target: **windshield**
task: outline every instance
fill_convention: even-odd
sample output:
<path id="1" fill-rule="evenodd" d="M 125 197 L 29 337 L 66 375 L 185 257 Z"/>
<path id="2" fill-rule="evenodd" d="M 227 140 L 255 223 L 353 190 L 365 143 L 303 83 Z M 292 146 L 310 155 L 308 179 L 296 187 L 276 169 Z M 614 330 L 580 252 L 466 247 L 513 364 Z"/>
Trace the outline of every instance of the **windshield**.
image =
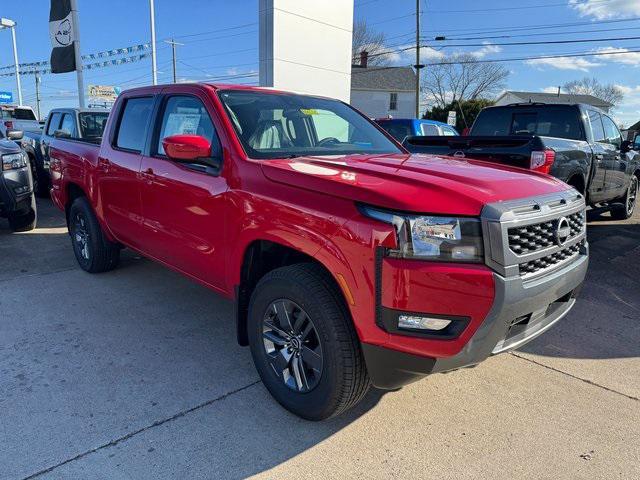
<path id="1" fill-rule="evenodd" d="M 318 156 L 326 155 L 403 153 L 398 147 L 365 118 L 344 103 L 334 100 L 295 94 L 232 90 L 224 90 L 219 94 L 244 148 L 250 158 L 267 159 L 309 155 Z"/>
<path id="2" fill-rule="evenodd" d="M 89 141 L 94 141 L 99 143 L 103 134 L 106 123 L 109 113 L 107 112 L 84 112 L 79 114 L 79 120 L 81 133 L 81 137 Z"/>

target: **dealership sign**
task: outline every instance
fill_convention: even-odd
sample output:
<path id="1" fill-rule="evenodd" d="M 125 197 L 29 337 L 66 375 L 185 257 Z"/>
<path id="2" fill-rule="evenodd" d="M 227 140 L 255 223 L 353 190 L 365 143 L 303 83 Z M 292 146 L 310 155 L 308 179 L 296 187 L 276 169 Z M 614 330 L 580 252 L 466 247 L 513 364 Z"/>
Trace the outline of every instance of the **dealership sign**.
<path id="1" fill-rule="evenodd" d="M 13 102 L 13 97 L 12 92 L 2 91 L 0 91 L 0 103 L 3 104 L 8 104 Z"/>
<path id="2" fill-rule="evenodd" d="M 88 95 L 90 98 L 113 102 L 121 92 L 121 88 L 119 87 L 104 85 L 88 85 Z"/>

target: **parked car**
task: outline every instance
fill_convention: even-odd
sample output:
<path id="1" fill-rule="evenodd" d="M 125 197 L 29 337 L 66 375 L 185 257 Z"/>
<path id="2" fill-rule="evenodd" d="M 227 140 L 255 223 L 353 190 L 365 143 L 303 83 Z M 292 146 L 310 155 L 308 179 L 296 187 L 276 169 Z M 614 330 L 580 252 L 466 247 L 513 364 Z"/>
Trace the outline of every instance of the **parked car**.
<path id="1" fill-rule="evenodd" d="M 459 134 L 453 127 L 445 123 L 433 120 L 421 119 L 407 119 L 382 118 L 374 120 L 377 123 L 399 142 L 402 143 L 407 136 L 458 136 Z"/>
<path id="2" fill-rule="evenodd" d="M 0 177 L 0 216 L 8 218 L 10 228 L 14 231 L 28 231 L 35 228 L 37 217 L 37 210 L 33 190 L 32 178 L 27 155 L 15 142 L 23 136 L 21 131 L 6 131 L 7 138 L 0 140 L 0 162 L 1 166 Z"/>
<path id="3" fill-rule="evenodd" d="M 110 110 L 103 109 L 55 108 L 50 111 L 43 129 L 37 132 L 26 132 L 23 141 L 23 146 L 28 154 L 32 167 L 34 179 L 34 188 L 38 196 L 49 197 L 49 192 L 51 185 L 49 167 L 49 154 L 48 150 L 51 140 L 56 136 L 64 137 L 79 142 L 100 143 L 106 121 Z"/>
<path id="4" fill-rule="evenodd" d="M 379 127 L 345 103 L 335 100 L 254 87 L 175 84 L 127 90 L 117 98 L 100 146 L 59 137 L 51 140 L 52 199 L 66 214 L 73 250 L 81 268 L 94 274 L 115 268 L 122 247 L 129 247 L 234 300 L 238 343 L 250 346 L 254 363 L 267 389 L 286 408 L 305 419 L 320 420 L 352 408 L 372 385 L 385 389 L 396 389 L 429 374 L 474 365 L 491 355 L 517 348 L 556 324 L 572 307 L 586 272 L 588 260 L 584 197 L 561 181 L 546 175 L 478 161 L 409 155 Z"/>
<path id="5" fill-rule="evenodd" d="M 32 108 L 28 106 L 8 105 L 0 105 L 0 138 L 7 138 L 7 131 L 16 131 L 29 132 L 27 131 L 39 132 L 41 127 Z"/>
<path id="6" fill-rule="evenodd" d="M 528 103 L 486 108 L 480 112 L 474 123 L 469 136 L 452 139 L 410 137 L 403 143 L 409 151 L 468 157 L 527 168 L 552 175 L 566 182 L 585 195 L 590 205 L 610 205 L 612 216 L 617 219 L 626 219 L 632 216 L 636 204 L 640 174 L 640 155 L 633 148 L 632 142 L 624 140 L 614 121 L 606 114 L 594 107 L 585 104 L 565 105 Z"/>

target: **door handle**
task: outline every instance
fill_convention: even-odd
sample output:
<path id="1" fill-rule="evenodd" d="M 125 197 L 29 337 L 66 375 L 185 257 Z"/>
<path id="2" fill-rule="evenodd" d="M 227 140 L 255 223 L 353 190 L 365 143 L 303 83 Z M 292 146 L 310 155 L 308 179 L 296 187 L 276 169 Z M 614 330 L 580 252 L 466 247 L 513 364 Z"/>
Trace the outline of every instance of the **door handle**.
<path id="1" fill-rule="evenodd" d="M 107 159 L 103 158 L 99 158 L 98 161 L 98 168 L 104 172 L 108 172 L 110 163 Z"/>
<path id="2" fill-rule="evenodd" d="M 604 155 L 602 154 L 595 154 L 595 158 L 597 161 L 601 161 L 604 157 Z"/>
<path id="3" fill-rule="evenodd" d="M 154 170 L 150 167 L 140 172 L 140 177 L 145 183 L 149 185 L 153 184 Z"/>

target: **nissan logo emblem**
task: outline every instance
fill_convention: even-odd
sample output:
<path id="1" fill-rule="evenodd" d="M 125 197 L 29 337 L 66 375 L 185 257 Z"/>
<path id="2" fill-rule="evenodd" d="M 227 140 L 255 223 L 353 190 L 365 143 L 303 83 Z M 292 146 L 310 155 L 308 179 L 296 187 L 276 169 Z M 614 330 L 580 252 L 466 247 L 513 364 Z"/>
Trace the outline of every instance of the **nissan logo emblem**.
<path id="1" fill-rule="evenodd" d="M 569 223 L 566 217 L 562 217 L 558 219 L 554 234 L 555 240 L 558 245 L 561 246 L 566 242 L 569 237 L 571 232 Z"/>

